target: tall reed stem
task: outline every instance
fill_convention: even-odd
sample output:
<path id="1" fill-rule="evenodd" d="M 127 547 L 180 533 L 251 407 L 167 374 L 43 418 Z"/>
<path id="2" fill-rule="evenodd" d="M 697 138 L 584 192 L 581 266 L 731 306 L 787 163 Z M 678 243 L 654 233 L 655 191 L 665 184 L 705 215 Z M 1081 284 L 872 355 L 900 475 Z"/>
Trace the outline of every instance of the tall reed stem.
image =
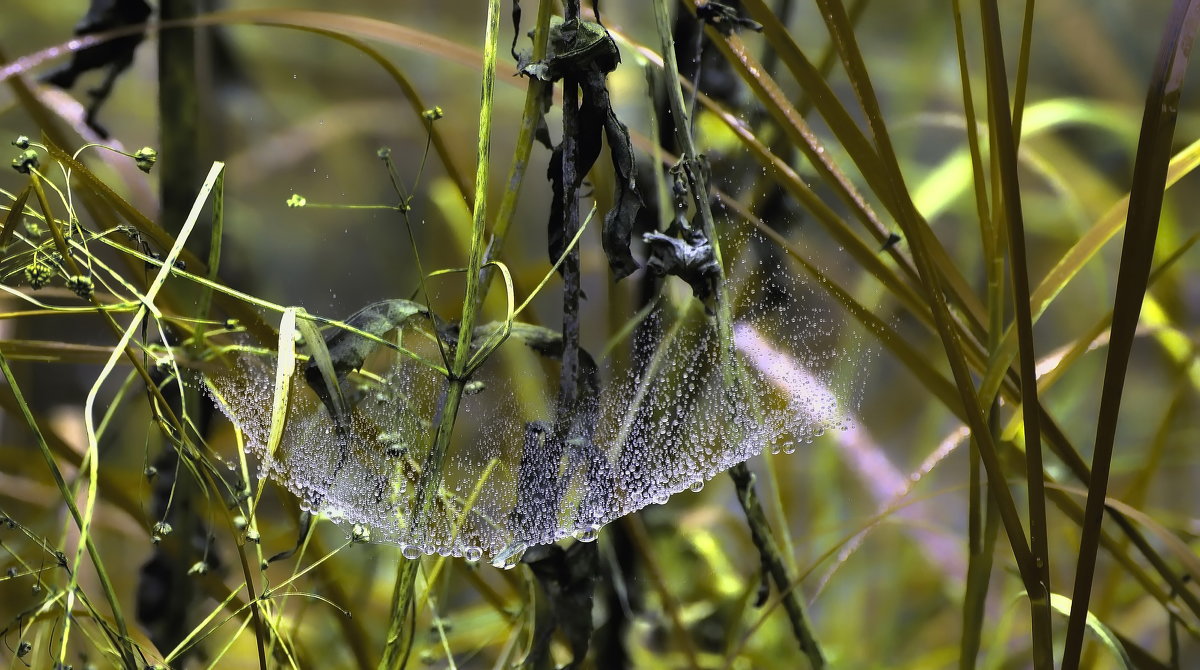
<path id="1" fill-rule="evenodd" d="M 448 376 L 446 394 L 432 448 L 425 460 L 417 486 L 412 516 L 408 523 L 410 528 L 418 528 L 425 519 L 440 487 L 443 467 L 466 382 L 465 374 L 470 357 L 470 345 L 479 307 L 480 275 L 486 250 L 487 199 L 493 103 L 499 35 L 500 0 L 489 0 L 488 7 L 478 132 L 477 162 L 470 251 L 462 316 Z M 419 559 L 404 559 L 398 571 L 388 632 L 382 657 L 378 666 L 380 670 L 404 668 L 412 641 L 411 637 L 412 625 L 405 625 L 410 616 L 415 617 L 414 604 L 415 579 L 419 566 Z"/>

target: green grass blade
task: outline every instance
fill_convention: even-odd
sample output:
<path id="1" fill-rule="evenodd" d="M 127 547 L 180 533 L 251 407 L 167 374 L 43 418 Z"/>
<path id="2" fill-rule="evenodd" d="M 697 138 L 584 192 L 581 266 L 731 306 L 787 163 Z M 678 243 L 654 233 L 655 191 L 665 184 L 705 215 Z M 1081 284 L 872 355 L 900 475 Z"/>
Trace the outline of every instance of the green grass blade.
<path id="1" fill-rule="evenodd" d="M 1086 612 L 1086 625 L 1119 662 L 1122 668 L 1130 670 L 1135 667 L 1123 645 L 1111 630 L 1095 616 L 1090 612 Z M 1050 604 L 1053 609 L 1061 614 L 1066 615 L 1070 614 L 1073 608 L 1072 601 L 1067 597 L 1053 592 L 1050 596 Z"/>
<path id="2" fill-rule="evenodd" d="M 986 0 L 982 6 L 985 59 L 994 145 L 992 156 L 998 167 L 1000 189 L 997 213 L 1004 217 L 1007 227 L 1020 359 L 1020 383 L 1022 399 L 1029 515 L 1028 525 L 1033 564 L 1021 571 L 1030 600 L 1034 667 L 1051 669 L 1054 663 L 1050 615 L 1050 563 L 1043 474 L 1042 446 L 1032 319 L 1029 307 L 1030 290 L 1024 224 L 1017 167 L 1017 137 L 1009 112 L 1008 86 L 998 9 L 995 0 Z"/>
<path id="3" fill-rule="evenodd" d="M 1069 620 L 1064 648 L 1063 667 L 1072 670 L 1079 664 L 1095 567 L 1096 557 L 1120 409 L 1129 359 L 1152 264 L 1182 86 L 1197 30 L 1200 26 L 1200 3 L 1196 0 L 1176 0 L 1164 31 L 1159 53 L 1150 80 L 1130 193 L 1130 200 L 1114 304 L 1113 324 L 1101 396 L 1092 467 Z"/>
<path id="4" fill-rule="evenodd" d="M 1130 200 L 1128 195 L 1112 206 L 1059 260 L 1031 293 L 1031 313 L 1036 322 L 1065 287 L 1100 250 L 1113 237 L 1124 228 Z M 982 395 L 994 394 L 1017 351 L 1016 334 L 1010 329 L 1005 334 L 1000 348 L 994 357 L 980 386 Z M 1172 157 L 1168 167 L 1164 190 L 1169 189 L 1200 166 L 1200 141 L 1196 141 Z"/>

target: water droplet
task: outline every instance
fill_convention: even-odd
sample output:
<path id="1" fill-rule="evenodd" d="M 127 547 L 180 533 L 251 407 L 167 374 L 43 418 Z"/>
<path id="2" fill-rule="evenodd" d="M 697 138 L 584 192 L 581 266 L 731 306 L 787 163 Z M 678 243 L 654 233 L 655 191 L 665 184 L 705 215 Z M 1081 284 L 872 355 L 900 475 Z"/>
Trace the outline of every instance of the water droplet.
<path id="1" fill-rule="evenodd" d="M 699 492 L 703 490 L 704 486 L 704 482 L 702 479 L 698 479 L 693 481 L 689 487 L 692 492 Z"/>
<path id="2" fill-rule="evenodd" d="M 480 560 L 482 556 L 482 548 L 472 546 L 465 548 L 464 557 L 469 561 L 475 562 Z"/>
<path id="3" fill-rule="evenodd" d="M 402 554 L 406 559 L 413 560 L 418 559 L 422 554 L 420 546 L 405 544 L 400 547 Z"/>
<path id="4" fill-rule="evenodd" d="M 524 543 L 518 542 L 507 547 L 494 557 L 491 564 L 492 566 L 500 569 L 509 570 L 515 567 L 520 561 L 527 547 Z"/>
<path id="5" fill-rule="evenodd" d="M 597 539 L 600 527 L 596 525 L 591 525 L 574 533 L 574 537 L 581 542 L 592 542 Z"/>

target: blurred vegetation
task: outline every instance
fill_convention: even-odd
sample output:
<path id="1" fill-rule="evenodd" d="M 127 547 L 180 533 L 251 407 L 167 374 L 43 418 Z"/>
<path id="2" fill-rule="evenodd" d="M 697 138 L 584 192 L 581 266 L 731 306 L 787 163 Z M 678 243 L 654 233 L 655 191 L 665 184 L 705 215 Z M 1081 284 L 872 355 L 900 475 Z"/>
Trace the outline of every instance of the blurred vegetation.
<path id="1" fill-rule="evenodd" d="M 700 84 L 690 134 L 711 165 L 713 205 L 720 234 L 754 238 L 839 316 L 814 328 L 867 369 L 855 426 L 823 435 L 791 454 L 762 455 L 725 477 L 607 525 L 596 543 L 595 591 L 589 654 L 575 668 L 984 667 L 1191 667 L 1200 656 L 1200 465 L 1198 461 L 1200 272 L 1195 252 L 1200 120 L 1194 74 L 1184 75 L 1200 8 L 1194 2 L 743 0 L 726 16 L 691 0 L 668 7 L 682 76 L 664 77 L 657 3 L 599 3 L 623 62 L 607 79 L 614 109 L 631 134 L 651 226 L 671 206 L 655 173 L 686 152 L 669 119 L 671 81 Z M 544 176 L 551 153 L 535 143 L 519 197 L 502 204 L 531 105 L 507 46 L 514 36 L 508 1 L 500 9 L 499 60 L 491 115 L 488 210 L 473 209 L 488 2 L 338 4 L 242 2 L 225 9 L 208 0 L 178 27 L 149 35 L 95 117 L 107 139 L 84 122 L 93 72 L 68 92 L 38 80 L 70 58 L 43 50 L 64 44 L 87 9 L 83 2 L 9 3 L 0 8 L 0 138 L 30 137 L 38 163 L 0 179 L 4 250 L 0 345 L 6 389 L 0 396 L 0 620 L 11 667 L 375 667 L 547 667 L 571 663 L 574 631 L 563 625 L 542 657 L 532 653 L 557 583 L 525 564 L 512 571 L 438 555 L 415 560 L 319 518 L 308 534 L 291 491 L 272 482 L 248 520 L 244 492 L 255 486 L 234 428 L 171 375 L 201 364 L 210 343 L 184 340 L 196 332 L 246 328 L 272 347 L 283 305 L 336 320 L 373 301 L 412 296 L 421 280 L 408 235 L 425 270 L 465 267 L 496 230 L 497 209 L 512 222 L 500 255 L 522 300 L 549 272 L 545 232 L 554 190 Z M 614 283 L 595 222 L 579 239 L 580 347 L 602 352 L 655 285 L 640 274 Z M 581 219 L 595 199 L 601 216 L 612 205 L 613 164 L 600 159 L 581 189 Z M 554 277 L 520 319 L 559 328 L 563 290 Z M 455 316 L 476 310 L 454 282 L 427 296 L 436 313 Z M 397 183 L 412 189 L 406 230 L 391 207 L 397 192 L 376 151 L 390 146 Z M 499 279 L 480 303 L 476 324 L 507 318 Z M 192 68 L 158 49 L 184 34 L 194 35 Z M 518 48 L 528 52 L 539 1 L 525 0 Z M 415 617 L 397 616 L 395 589 L 407 578 Z M 141 147 L 158 147 L 158 163 L 144 175 L 132 156 Z M 547 117 L 553 138 L 562 137 L 561 97 Z M 297 543 L 302 550 L 267 566 L 262 559 Z M 564 570 L 585 565 L 565 539 Z"/>

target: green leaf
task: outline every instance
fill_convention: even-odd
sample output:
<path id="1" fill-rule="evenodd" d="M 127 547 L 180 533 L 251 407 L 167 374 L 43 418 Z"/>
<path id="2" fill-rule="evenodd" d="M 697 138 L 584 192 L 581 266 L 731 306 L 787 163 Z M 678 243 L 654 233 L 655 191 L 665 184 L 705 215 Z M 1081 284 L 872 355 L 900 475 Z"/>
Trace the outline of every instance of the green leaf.
<path id="1" fill-rule="evenodd" d="M 305 333 L 311 357 L 305 369 L 306 381 L 328 407 L 334 417 L 344 417 L 347 408 L 335 399 L 340 395 L 340 385 L 349 373 L 362 367 L 367 357 L 380 346 L 378 342 L 364 337 L 363 333 L 378 337 L 403 324 L 413 317 L 427 315 L 429 311 L 422 305 L 405 299 L 394 299 L 373 303 L 361 309 L 339 324 L 335 323 L 335 329 L 323 338 L 312 337 Z M 328 354 L 319 350 L 321 343 Z"/>
<path id="2" fill-rule="evenodd" d="M 1086 626 L 1093 631 L 1103 644 L 1120 663 L 1122 667 L 1131 670 L 1134 666 L 1124 647 L 1118 638 L 1108 627 L 1089 611 L 1086 615 Z M 1065 616 L 1070 614 L 1072 604 L 1070 598 L 1057 593 L 1050 593 L 1050 605 L 1056 611 Z"/>

